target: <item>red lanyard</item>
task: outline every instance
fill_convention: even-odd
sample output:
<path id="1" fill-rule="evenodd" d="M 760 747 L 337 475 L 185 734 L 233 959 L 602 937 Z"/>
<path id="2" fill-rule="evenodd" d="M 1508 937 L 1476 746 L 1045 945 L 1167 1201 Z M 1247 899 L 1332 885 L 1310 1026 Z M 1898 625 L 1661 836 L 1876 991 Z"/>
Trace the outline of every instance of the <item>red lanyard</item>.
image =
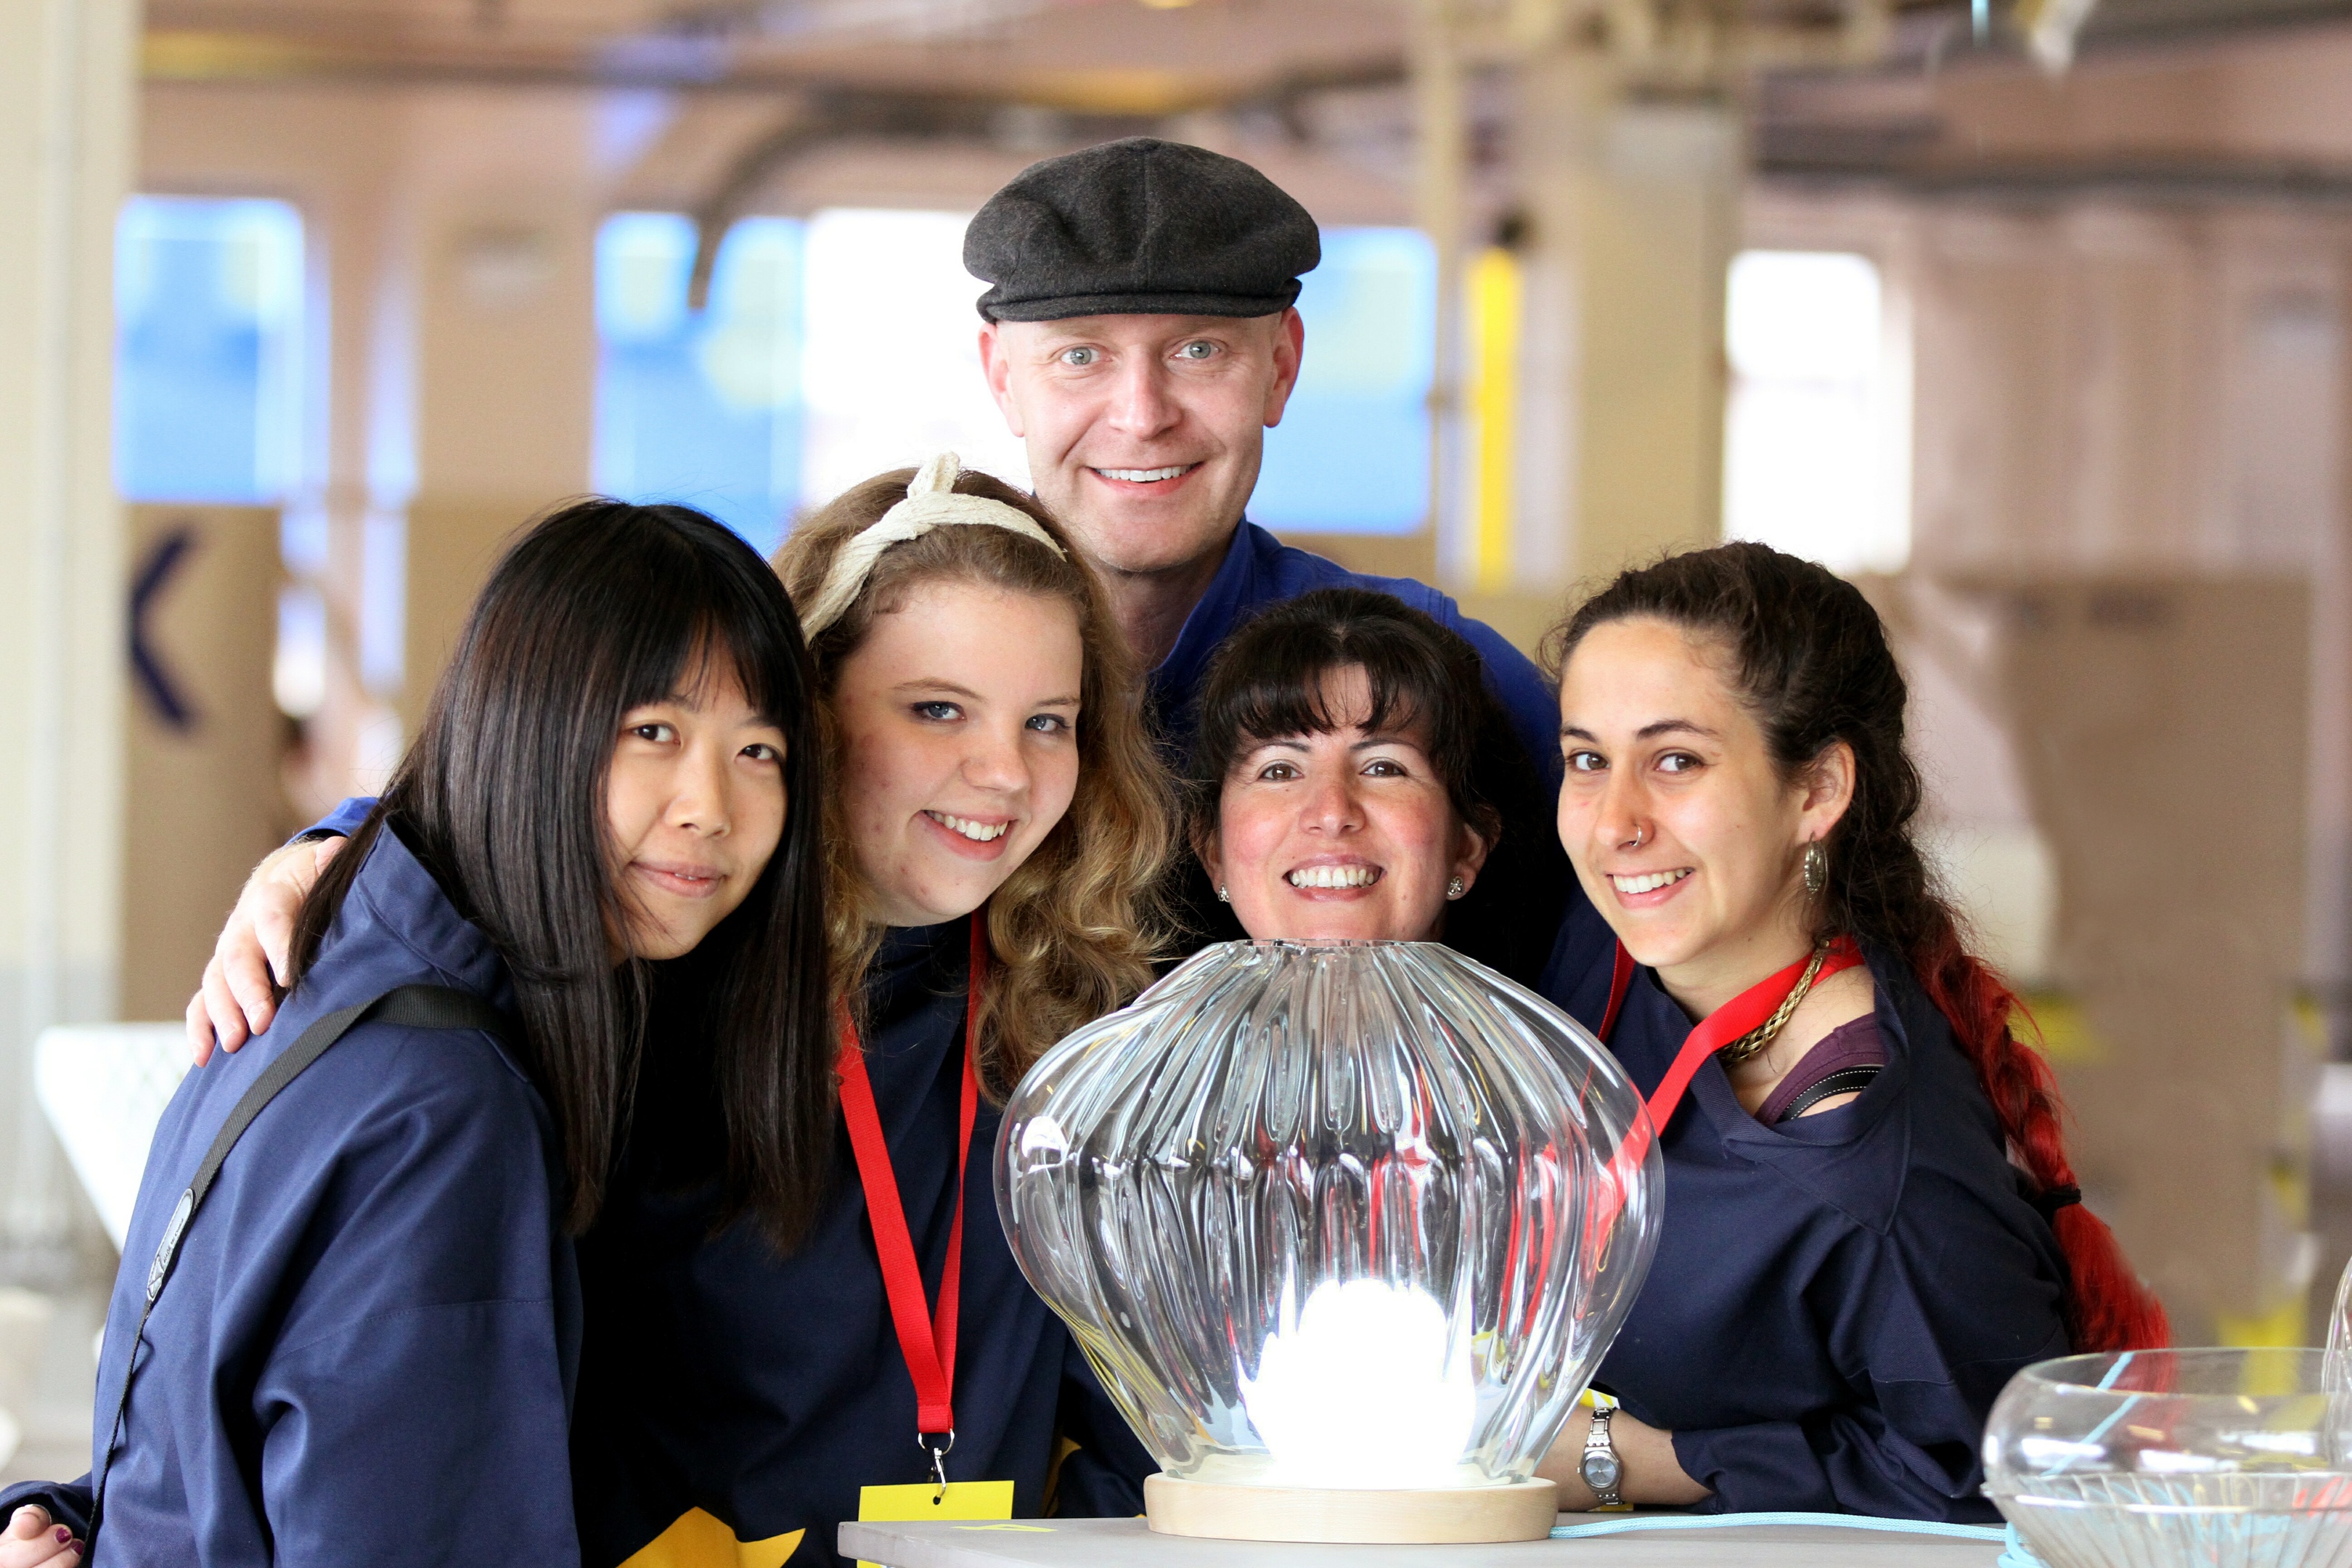
<path id="1" fill-rule="evenodd" d="M 1690 1031 L 1682 1048 L 1647 1102 L 1648 1117 L 1631 1131 L 1610 1165 L 1611 1190 L 1601 1194 L 1592 1235 L 1614 1218 L 1652 1142 L 1671 1120 L 1696 1071 L 1717 1052 L 1763 1024 L 1788 996 L 1811 959 L 1809 954 L 1745 991 L 1706 1016 Z M 1611 991 L 1599 1036 L 1609 1040 L 1637 968 L 1634 961 L 1621 942 L 1615 949 Z M 1816 977 L 1816 983 L 1864 962 L 1860 950 L 1849 935 L 1832 942 Z"/>
<path id="2" fill-rule="evenodd" d="M 952 1400 L 966 1170 L 976 1117 L 978 1092 L 975 1062 L 979 1010 L 988 967 L 983 910 L 971 915 L 971 950 L 961 1082 L 955 1208 L 934 1318 L 927 1317 L 924 1288 L 855 1025 L 845 1006 L 839 1015 L 841 1104 L 860 1176 L 894 1325 L 917 1394 L 919 1441 L 943 1434 L 953 1446 Z"/>

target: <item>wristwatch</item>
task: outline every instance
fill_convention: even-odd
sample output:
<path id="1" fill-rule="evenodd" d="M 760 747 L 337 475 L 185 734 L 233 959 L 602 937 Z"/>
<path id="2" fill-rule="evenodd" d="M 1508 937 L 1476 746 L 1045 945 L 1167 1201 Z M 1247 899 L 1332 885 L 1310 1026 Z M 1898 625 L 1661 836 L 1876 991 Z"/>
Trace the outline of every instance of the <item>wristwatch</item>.
<path id="1" fill-rule="evenodd" d="M 1612 1398 L 1596 1393 L 1591 1426 L 1580 1464 L 1580 1476 L 1594 1494 L 1598 1507 L 1621 1507 L 1624 1501 L 1619 1489 L 1623 1477 L 1623 1468 L 1610 1437 L 1610 1424 L 1616 1404 Z"/>

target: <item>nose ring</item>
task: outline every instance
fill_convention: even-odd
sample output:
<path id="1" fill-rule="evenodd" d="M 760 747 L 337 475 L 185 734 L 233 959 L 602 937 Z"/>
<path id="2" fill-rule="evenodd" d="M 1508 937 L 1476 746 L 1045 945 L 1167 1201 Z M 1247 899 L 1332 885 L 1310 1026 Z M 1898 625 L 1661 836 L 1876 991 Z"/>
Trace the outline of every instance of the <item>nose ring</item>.
<path id="1" fill-rule="evenodd" d="M 1646 841 L 1646 826 L 1636 826 L 1633 838 L 1624 847 L 1638 849 Z"/>

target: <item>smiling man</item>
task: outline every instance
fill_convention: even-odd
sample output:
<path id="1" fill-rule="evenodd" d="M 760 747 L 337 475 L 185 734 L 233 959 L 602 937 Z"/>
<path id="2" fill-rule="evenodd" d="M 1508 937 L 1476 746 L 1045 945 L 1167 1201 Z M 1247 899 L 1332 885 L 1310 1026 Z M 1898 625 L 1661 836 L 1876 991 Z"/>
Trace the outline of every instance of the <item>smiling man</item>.
<path id="1" fill-rule="evenodd" d="M 1163 733 L 1181 758 L 1192 746 L 1197 690 L 1212 651 L 1256 608 L 1321 587 L 1352 585 L 1391 593 L 1469 637 L 1542 776 L 1558 780 L 1557 708 L 1532 664 L 1489 626 L 1463 616 L 1449 596 L 1412 580 L 1366 576 L 1283 543 L 1245 517 L 1264 456 L 1265 431 L 1277 424 L 1299 377 L 1306 333 L 1294 301 L 1321 254 L 1316 222 L 1299 204 L 1248 164 L 1200 148 L 1135 137 L 1034 163 L 992 197 L 969 226 L 963 256 L 969 271 L 993 285 L 980 297 L 981 354 L 991 389 L 1013 432 L 1024 440 L 1034 487 L 1106 579 L 1124 631 L 1152 670 L 1150 698 Z"/>

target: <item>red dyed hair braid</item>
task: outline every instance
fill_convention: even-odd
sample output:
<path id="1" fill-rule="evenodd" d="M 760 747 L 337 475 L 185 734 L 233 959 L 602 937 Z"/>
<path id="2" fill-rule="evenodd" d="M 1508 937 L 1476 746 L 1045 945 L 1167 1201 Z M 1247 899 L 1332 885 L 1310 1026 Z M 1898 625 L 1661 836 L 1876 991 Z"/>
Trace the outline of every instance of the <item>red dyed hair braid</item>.
<path id="1" fill-rule="evenodd" d="M 2026 1014 L 2021 1002 L 1994 971 L 1964 951 L 1957 931 L 1947 921 L 1925 952 L 1914 955 L 1914 969 L 1927 997 L 1952 1026 L 1956 1040 L 1970 1058 L 2012 1150 L 2042 1192 L 2079 1189 L 2063 1146 L 2063 1109 L 2052 1068 L 2041 1053 L 2017 1039 L 2012 1020 Z M 2072 1346 L 2078 1352 L 2159 1348 L 2169 1342 L 2169 1325 L 2160 1302 L 2137 1278 L 2107 1225 L 2077 1200 L 2057 1209 L 2051 1221 L 2071 1271 L 2063 1309 Z"/>

